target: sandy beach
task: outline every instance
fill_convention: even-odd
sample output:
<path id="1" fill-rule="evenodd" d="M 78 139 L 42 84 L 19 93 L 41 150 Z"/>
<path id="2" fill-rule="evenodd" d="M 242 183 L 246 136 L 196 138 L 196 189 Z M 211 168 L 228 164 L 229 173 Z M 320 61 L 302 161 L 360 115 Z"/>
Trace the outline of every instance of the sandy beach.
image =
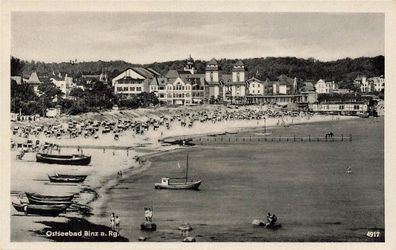
<path id="1" fill-rule="evenodd" d="M 25 191 L 52 194 L 76 194 L 76 202 L 85 208 L 86 213 L 72 212 L 57 218 L 46 218 L 31 216 L 19 216 L 15 210 L 11 207 L 12 241 L 46 241 L 50 239 L 36 233 L 46 227 L 43 223 L 37 222 L 45 220 L 67 223 L 69 218 L 82 218 L 97 224 L 106 224 L 111 209 L 105 210 L 104 206 L 110 199 L 109 193 L 123 180 L 132 180 L 145 173 L 150 169 L 152 164 L 150 159 L 167 154 L 178 149 L 183 150 L 183 146 L 173 145 L 163 145 L 159 139 L 177 136 L 186 136 L 212 134 L 253 129 L 264 128 L 263 120 L 234 120 L 228 121 L 197 123 L 191 128 L 181 126 L 179 122 L 174 121 L 169 130 L 164 127 L 155 130 L 150 130 L 141 135 L 137 135 L 128 130 L 121 132 L 119 140 L 115 141 L 113 134 L 101 134 L 98 139 L 81 137 L 75 138 L 62 137 L 58 138 L 53 137 L 47 138 L 43 135 L 29 137 L 29 139 L 55 143 L 61 146 L 61 153 L 77 153 L 77 146 L 86 154 L 92 155 L 92 163 L 88 166 L 69 166 L 40 164 L 36 162 L 34 153 L 27 153 L 22 160 L 16 160 L 16 151 L 12 151 L 11 194 L 15 200 L 20 193 Z M 59 120 L 44 119 L 36 122 L 38 124 L 66 124 L 69 120 L 83 121 L 87 119 L 98 120 L 108 120 L 131 119 L 144 121 L 151 117 L 157 118 L 163 114 L 170 114 L 180 112 L 193 112 L 199 108 L 183 108 L 167 109 L 161 108 L 159 109 L 145 109 L 129 111 L 110 111 L 99 114 L 89 114 L 73 117 L 63 117 Z M 279 118 L 268 118 L 265 122 L 268 129 L 286 125 L 291 126 L 299 124 L 332 122 L 355 119 L 357 117 L 331 116 L 325 116 L 315 115 L 311 117 L 285 117 L 281 126 Z M 88 174 L 86 181 L 82 184 L 52 185 L 47 180 L 47 174 L 52 174 L 57 172 L 75 174 Z M 26 140 L 15 135 L 11 138 L 16 141 Z M 16 123 L 11 126 L 23 126 L 27 123 Z M 208 106 L 207 112 L 219 107 Z M 123 171 L 123 177 L 118 177 L 116 172 Z M 144 162 L 136 162 L 136 157 L 140 157 Z M 259 110 L 264 107 L 252 107 Z"/>

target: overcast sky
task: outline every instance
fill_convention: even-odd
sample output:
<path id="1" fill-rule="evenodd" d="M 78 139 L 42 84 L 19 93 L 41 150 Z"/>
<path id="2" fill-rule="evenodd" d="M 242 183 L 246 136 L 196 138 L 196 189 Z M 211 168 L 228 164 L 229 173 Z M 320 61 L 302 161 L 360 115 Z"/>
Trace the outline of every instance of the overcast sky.
<path id="1" fill-rule="evenodd" d="M 314 57 L 321 60 L 333 60 L 339 58 L 384 55 L 384 14 L 368 13 L 325 13 L 181 13 L 168 12 L 154 13 L 140 13 L 126 12 L 122 13 L 84 12 L 14 12 L 12 16 L 11 43 L 12 55 L 25 60 L 36 60 L 48 62 L 58 62 L 76 59 L 80 61 L 113 60 L 123 60 L 134 63 L 147 63 L 186 59 L 190 53 L 194 59 L 208 60 L 212 58 L 244 58 L 276 56 Z"/>

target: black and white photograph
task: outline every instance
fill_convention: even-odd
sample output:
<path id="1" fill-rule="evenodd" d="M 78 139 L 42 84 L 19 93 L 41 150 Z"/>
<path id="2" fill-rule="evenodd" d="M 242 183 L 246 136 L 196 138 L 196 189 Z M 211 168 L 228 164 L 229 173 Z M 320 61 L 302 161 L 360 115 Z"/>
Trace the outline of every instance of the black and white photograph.
<path id="1" fill-rule="evenodd" d="M 9 137 L 1 142 L 7 150 L 9 189 L 6 193 L 10 243 L 55 242 L 173 242 L 177 245 L 183 242 L 253 242 L 309 242 L 322 243 L 345 242 L 386 243 L 386 218 L 385 137 L 385 94 L 393 83 L 386 76 L 386 13 L 382 11 L 276 11 L 158 10 L 136 11 L 130 7 L 123 10 L 36 10 L 10 10 L 10 50 L 2 54 L 9 66 L 6 86 L 7 98 L 4 132 Z"/>

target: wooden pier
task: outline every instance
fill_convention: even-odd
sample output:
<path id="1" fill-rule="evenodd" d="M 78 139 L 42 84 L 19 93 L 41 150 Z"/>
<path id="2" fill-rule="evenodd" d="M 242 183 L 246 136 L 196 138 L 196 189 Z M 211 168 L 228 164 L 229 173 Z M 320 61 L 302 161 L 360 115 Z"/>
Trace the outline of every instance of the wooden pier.
<path id="1" fill-rule="evenodd" d="M 185 144 L 184 145 L 202 145 L 209 144 L 246 143 L 252 143 L 287 142 L 352 142 L 352 135 L 350 134 L 346 136 L 342 135 L 330 137 L 320 136 L 313 136 L 309 135 L 305 136 L 275 136 L 277 135 L 269 136 L 260 135 L 252 136 L 237 136 L 223 135 L 195 137 L 186 137 L 168 138 L 161 141 L 165 143 L 178 144 L 183 145 L 183 141 Z"/>

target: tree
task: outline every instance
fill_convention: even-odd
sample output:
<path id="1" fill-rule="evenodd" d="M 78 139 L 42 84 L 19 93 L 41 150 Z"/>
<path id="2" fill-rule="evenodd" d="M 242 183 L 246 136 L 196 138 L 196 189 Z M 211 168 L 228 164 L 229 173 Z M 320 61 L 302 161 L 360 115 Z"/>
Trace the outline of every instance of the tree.
<path id="1" fill-rule="evenodd" d="M 22 75 L 22 71 L 24 67 L 24 62 L 17 58 L 13 57 L 11 57 L 10 62 L 11 72 L 11 76 L 17 76 Z"/>

